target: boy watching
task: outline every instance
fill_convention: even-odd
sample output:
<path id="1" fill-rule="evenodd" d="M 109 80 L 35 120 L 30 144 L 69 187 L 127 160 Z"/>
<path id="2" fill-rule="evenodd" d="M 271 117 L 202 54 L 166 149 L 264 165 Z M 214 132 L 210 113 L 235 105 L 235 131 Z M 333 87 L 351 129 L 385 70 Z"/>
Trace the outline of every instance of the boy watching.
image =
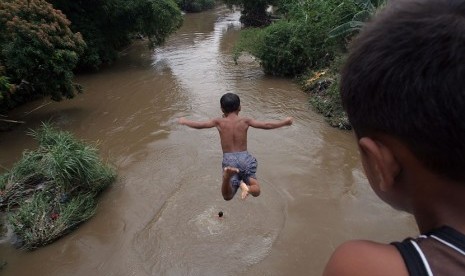
<path id="1" fill-rule="evenodd" d="M 390 244 L 384 244 L 368 241 L 349 241 L 338 247 L 331 257 L 325 269 L 325 275 L 465 275 L 465 1 L 441 0 L 392 0 L 374 20 L 366 25 L 351 46 L 349 57 L 341 73 L 341 95 L 344 108 L 355 131 L 363 166 L 371 187 L 381 199 L 395 208 L 414 214 L 421 236 Z"/>

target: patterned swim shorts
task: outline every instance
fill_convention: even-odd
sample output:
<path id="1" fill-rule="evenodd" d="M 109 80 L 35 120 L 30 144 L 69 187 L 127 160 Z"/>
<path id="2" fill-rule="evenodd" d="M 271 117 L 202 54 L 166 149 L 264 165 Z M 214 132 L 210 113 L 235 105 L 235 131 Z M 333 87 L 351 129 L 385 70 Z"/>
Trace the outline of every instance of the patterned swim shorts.
<path id="1" fill-rule="evenodd" d="M 255 157 L 254 157 L 246 151 L 241 151 L 243 152 L 239 152 L 225 153 L 223 155 L 222 168 L 229 167 L 233 167 L 239 169 L 239 173 L 232 176 L 230 182 L 234 190 L 234 194 L 240 186 L 240 182 L 243 181 L 249 186 L 249 177 L 256 179 L 256 175 L 255 175 L 257 168 L 258 163 Z"/>

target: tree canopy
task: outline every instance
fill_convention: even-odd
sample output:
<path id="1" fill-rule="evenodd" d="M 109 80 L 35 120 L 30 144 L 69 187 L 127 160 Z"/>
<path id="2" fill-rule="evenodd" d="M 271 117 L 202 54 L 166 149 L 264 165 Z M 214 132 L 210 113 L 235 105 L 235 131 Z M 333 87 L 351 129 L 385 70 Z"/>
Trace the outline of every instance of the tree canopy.
<path id="1" fill-rule="evenodd" d="M 12 98 L 19 101 L 21 97 L 33 97 L 39 95 L 51 95 L 52 99 L 59 100 L 63 97 L 72 98 L 77 88 L 73 83 L 73 69 L 77 63 L 79 55 L 83 51 L 85 44 L 80 34 L 72 32 L 69 27 L 70 22 L 60 11 L 53 9 L 52 5 L 42 0 L 3 0 L 0 4 L 0 49 L 0 62 L 4 67 L 5 75 L 0 77 L 3 81 L 1 90 L 4 95 L 12 90 L 8 87 L 10 83 L 17 84 L 19 89 L 16 90 L 19 94 Z"/>
<path id="2" fill-rule="evenodd" d="M 179 7 L 183 10 L 187 12 L 199 12 L 213 7 L 215 3 L 215 0 L 175 0 L 175 1 Z"/>
<path id="3" fill-rule="evenodd" d="M 149 39 L 150 46 L 154 46 L 162 44 L 168 36 L 176 30 L 181 25 L 183 20 L 181 12 L 176 3 L 172 0 L 83 0 L 79 1 L 57 0 L 49 0 L 55 8 L 61 10 L 68 18 L 72 22 L 71 29 L 82 34 L 88 46 L 81 58 L 78 66 L 83 69 L 87 69 L 92 68 L 97 69 L 101 64 L 113 61 L 117 56 L 119 50 L 130 43 L 132 37 L 136 35 L 143 35 Z"/>
<path id="4" fill-rule="evenodd" d="M 56 0 L 1 0 L 0 8 L 0 111 L 4 111 L 24 102 L 48 95 L 54 100 L 73 97 L 81 88 L 73 82 L 73 72 L 77 67 L 81 69 L 97 69 L 101 64 L 113 61 L 121 49 L 129 44 L 136 35 L 148 38 L 149 46 L 161 45 L 182 23 L 183 19 L 181 11 L 174 0 L 84 0 L 78 1 Z"/>

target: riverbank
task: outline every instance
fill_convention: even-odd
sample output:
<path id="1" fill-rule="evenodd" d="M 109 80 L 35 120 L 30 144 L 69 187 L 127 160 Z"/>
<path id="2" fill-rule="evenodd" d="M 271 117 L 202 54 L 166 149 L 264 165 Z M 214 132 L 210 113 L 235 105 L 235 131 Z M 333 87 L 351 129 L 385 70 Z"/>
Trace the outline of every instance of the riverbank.
<path id="1" fill-rule="evenodd" d="M 350 130 L 351 126 L 346 114 L 342 106 L 339 90 L 339 81 L 340 77 L 339 72 L 344 60 L 344 56 L 340 55 L 332 62 L 330 67 L 320 70 L 311 72 L 300 77 L 299 83 L 303 91 L 309 94 L 310 98 L 309 101 L 315 111 L 324 116 L 326 121 L 332 126 L 344 130 Z"/>

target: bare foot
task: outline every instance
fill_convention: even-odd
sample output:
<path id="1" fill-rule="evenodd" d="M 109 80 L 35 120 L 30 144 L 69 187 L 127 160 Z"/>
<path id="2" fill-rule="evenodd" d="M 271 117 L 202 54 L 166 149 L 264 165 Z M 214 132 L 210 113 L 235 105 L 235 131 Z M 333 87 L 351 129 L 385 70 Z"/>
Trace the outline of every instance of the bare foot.
<path id="1" fill-rule="evenodd" d="M 222 194 L 224 199 L 227 200 L 231 200 L 234 196 L 234 192 L 231 184 L 230 181 L 233 175 L 239 173 L 239 169 L 232 167 L 226 167 L 222 170 L 224 170 L 223 175 L 223 179 L 221 189 Z"/>
<path id="2" fill-rule="evenodd" d="M 229 184 L 229 181 L 233 175 L 239 173 L 239 169 L 232 167 L 226 167 L 224 168 L 223 181 L 227 181 Z"/>
<path id="3" fill-rule="evenodd" d="M 249 189 L 247 185 L 242 181 L 241 180 L 240 187 L 242 191 L 241 194 L 241 198 L 244 199 L 248 196 L 249 192 Z"/>
<path id="4" fill-rule="evenodd" d="M 225 174 L 224 172 L 224 178 L 228 179 L 232 177 L 232 175 L 239 173 L 239 169 L 232 167 L 225 167 L 224 170 Z"/>

